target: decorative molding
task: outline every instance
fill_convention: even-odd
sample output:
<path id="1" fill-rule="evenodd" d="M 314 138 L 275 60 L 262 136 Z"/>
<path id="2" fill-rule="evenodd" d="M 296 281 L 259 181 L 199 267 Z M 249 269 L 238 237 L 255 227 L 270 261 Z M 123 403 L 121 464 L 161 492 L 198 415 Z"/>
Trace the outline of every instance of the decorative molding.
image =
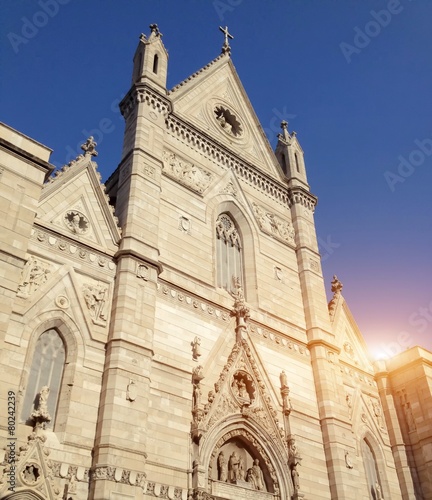
<path id="1" fill-rule="evenodd" d="M 157 291 L 159 296 L 164 297 L 168 300 L 181 302 L 184 306 L 204 315 L 208 315 L 216 320 L 226 322 L 230 321 L 230 311 L 217 307 L 212 303 L 187 293 L 185 291 L 159 281 L 157 284 Z M 286 335 L 279 332 L 272 331 L 262 326 L 261 324 L 248 319 L 248 328 L 250 333 L 261 336 L 271 342 L 275 343 L 280 347 L 285 348 L 294 353 L 306 356 L 310 356 L 309 350 L 305 345 Z"/>
<path id="2" fill-rule="evenodd" d="M 162 154 L 163 164 L 163 174 L 164 174 L 196 192 L 202 194 L 209 186 L 213 178 L 213 174 L 206 170 L 188 161 L 181 159 L 174 153 L 164 150 Z"/>
<path id="3" fill-rule="evenodd" d="M 217 62 L 218 61 L 224 57 L 224 56 L 222 53 L 206 65 L 175 86 L 169 91 L 168 90 L 168 95 L 170 95 L 174 93 L 178 90 L 188 82 L 194 79 Z"/>
<path id="4" fill-rule="evenodd" d="M 116 267 L 114 261 L 105 254 L 95 251 L 84 246 L 80 246 L 76 241 L 70 242 L 66 238 L 55 235 L 38 227 L 32 229 L 31 239 L 41 244 L 52 251 L 59 251 L 59 253 L 65 253 L 72 257 L 76 260 L 83 261 L 99 269 L 104 269 L 107 271 L 114 271 Z M 110 275 L 114 273 L 109 272 Z"/>
<path id="5" fill-rule="evenodd" d="M 149 267 L 144 264 L 139 264 L 138 262 L 137 267 L 136 276 L 141 279 L 145 281 L 148 281 L 150 276 L 149 271 Z"/>
<path id="6" fill-rule="evenodd" d="M 312 213 L 314 212 L 317 203 L 317 199 L 314 195 L 307 191 L 303 188 L 299 187 L 289 188 L 289 196 L 291 204 L 299 204 L 303 206 L 307 209 Z"/>
<path id="7" fill-rule="evenodd" d="M 181 231 L 187 233 L 187 234 L 191 234 L 191 220 L 188 218 L 184 216 L 180 216 L 179 219 L 179 226 L 178 226 Z"/>
<path id="8" fill-rule="evenodd" d="M 145 85 L 136 84 L 127 94 L 119 104 L 120 110 L 125 119 L 126 119 L 135 108 L 137 103 L 145 103 L 155 111 L 161 114 L 166 114 L 170 111 L 171 105 L 169 101 Z"/>
<path id="9" fill-rule="evenodd" d="M 70 306 L 70 302 L 68 298 L 64 295 L 58 295 L 55 300 L 55 304 L 61 309 L 68 309 Z"/>
<path id="10" fill-rule="evenodd" d="M 274 276 L 277 281 L 283 282 L 284 280 L 284 273 L 282 269 L 283 268 L 277 267 L 279 266 L 274 266 Z"/>
<path id="11" fill-rule="evenodd" d="M 270 235 L 280 241 L 286 244 L 295 244 L 295 232 L 291 222 L 282 219 L 274 213 L 267 211 L 264 207 L 254 202 L 252 204 L 255 217 L 261 230 L 265 233 Z"/>
<path id="12" fill-rule="evenodd" d="M 196 129 L 191 127 L 178 118 L 170 114 L 166 120 L 167 128 L 174 134 L 181 137 L 181 139 L 210 159 L 217 162 L 218 166 L 227 170 L 231 169 L 248 184 L 259 189 L 267 195 L 283 205 L 290 207 L 291 203 L 286 187 L 260 171 L 256 167 L 233 154 L 217 143 Z M 316 200 L 313 195 L 309 195 L 312 199 Z"/>

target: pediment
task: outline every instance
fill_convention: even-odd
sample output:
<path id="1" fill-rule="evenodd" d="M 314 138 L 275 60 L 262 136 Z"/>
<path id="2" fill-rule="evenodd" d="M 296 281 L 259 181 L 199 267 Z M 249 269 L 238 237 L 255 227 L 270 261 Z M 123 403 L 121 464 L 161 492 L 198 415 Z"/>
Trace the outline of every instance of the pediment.
<path id="1" fill-rule="evenodd" d="M 209 135 L 220 144 L 264 172 L 279 180 L 285 178 L 282 171 L 236 71 L 231 59 L 226 56 L 220 56 L 207 66 L 173 89 L 170 94 L 175 114 L 181 117 Z"/>
<path id="2" fill-rule="evenodd" d="M 113 208 L 109 204 L 108 196 L 105 194 L 104 187 L 100 182 L 100 176 L 96 169 L 96 164 L 86 156 L 82 157 L 59 170 L 59 174 L 44 186 L 37 212 L 37 222 L 54 231 L 70 238 L 102 250 L 109 250 L 113 252 L 117 250 L 120 237 L 120 231 L 113 213 Z"/>

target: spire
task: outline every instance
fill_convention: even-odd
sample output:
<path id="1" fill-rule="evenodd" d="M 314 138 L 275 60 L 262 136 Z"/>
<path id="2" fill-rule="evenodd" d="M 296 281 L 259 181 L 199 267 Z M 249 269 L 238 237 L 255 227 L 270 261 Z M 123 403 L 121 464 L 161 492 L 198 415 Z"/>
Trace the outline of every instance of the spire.
<path id="1" fill-rule="evenodd" d="M 227 25 L 224 29 L 220 26 L 219 28 L 222 33 L 224 33 L 225 37 L 224 39 L 224 43 L 222 47 L 222 53 L 230 55 L 231 51 L 231 48 L 229 44 L 229 39 L 234 39 L 234 37 L 229 33 Z"/>
<path id="2" fill-rule="evenodd" d="M 166 91 L 167 68 L 168 60 L 168 54 L 162 41 L 162 34 L 159 29 L 157 24 L 154 23 L 149 25 L 150 33 L 148 37 L 144 34 L 140 34 L 139 43 L 134 58 L 134 66 L 132 78 L 132 84 L 148 82 L 160 90 Z"/>
<path id="3" fill-rule="evenodd" d="M 303 151 L 297 138 L 297 134 L 295 131 L 289 132 L 288 127 L 288 121 L 283 120 L 280 125 L 282 132 L 278 134 L 278 141 L 275 152 L 277 158 L 285 174 L 293 186 L 295 185 L 300 186 L 309 190 L 309 187 L 307 183 L 306 171 L 304 161 Z"/>

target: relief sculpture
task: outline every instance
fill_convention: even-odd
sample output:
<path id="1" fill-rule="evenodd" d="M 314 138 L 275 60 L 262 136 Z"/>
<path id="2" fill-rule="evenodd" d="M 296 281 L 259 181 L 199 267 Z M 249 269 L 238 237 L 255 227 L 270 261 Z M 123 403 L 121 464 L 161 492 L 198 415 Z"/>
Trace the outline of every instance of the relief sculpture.
<path id="1" fill-rule="evenodd" d="M 285 243 L 289 243 L 294 244 L 294 240 L 295 232 L 291 222 L 282 219 L 275 214 L 267 211 L 265 208 L 255 203 L 252 204 L 256 219 L 261 230 L 266 233 L 280 240 Z"/>
<path id="2" fill-rule="evenodd" d="M 208 188 L 212 179 L 212 174 L 194 164 L 181 159 L 176 156 L 176 154 L 164 151 L 163 156 L 163 173 L 201 194 Z"/>

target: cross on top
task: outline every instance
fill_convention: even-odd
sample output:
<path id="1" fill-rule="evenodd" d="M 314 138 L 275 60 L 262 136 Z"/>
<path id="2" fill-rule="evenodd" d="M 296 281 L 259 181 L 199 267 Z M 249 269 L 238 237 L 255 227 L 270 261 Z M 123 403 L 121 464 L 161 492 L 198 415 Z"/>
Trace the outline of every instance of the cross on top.
<path id="1" fill-rule="evenodd" d="M 219 27 L 220 31 L 225 35 L 224 43 L 222 47 L 222 53 L 230 53 L 231 48 L 230 48 L 228 39 L 234 39 L 234 37 L 229 33 L 227 25 L 225 28 Z"/>

